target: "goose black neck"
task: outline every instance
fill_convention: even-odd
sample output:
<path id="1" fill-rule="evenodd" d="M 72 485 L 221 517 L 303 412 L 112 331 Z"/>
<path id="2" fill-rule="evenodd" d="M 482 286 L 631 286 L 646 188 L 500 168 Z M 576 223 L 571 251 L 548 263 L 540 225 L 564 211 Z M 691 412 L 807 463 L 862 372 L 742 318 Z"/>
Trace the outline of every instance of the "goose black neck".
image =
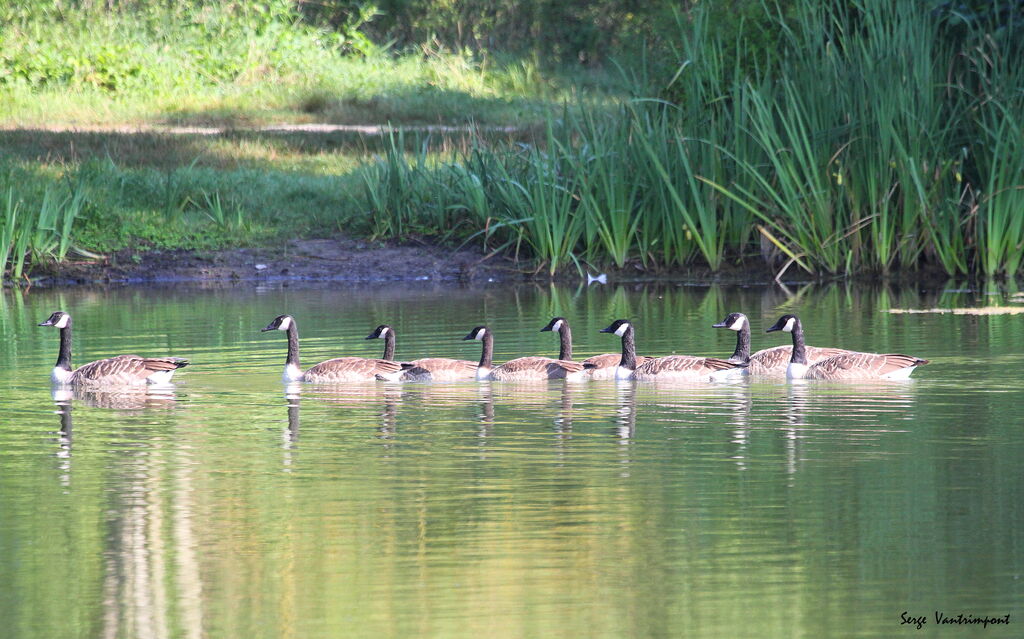
<path id="1" fill-rule="evenodd" d="M 751 334 L 748 322 L 744 321 L 743 326 L 737 333 L 737 339 L 736 348 L 730 360 L 739 363 L 745 363 L 749 362 L 750 356 L 750 342 Z"/>
<path id="2" fill-rule="evenodd" d="M 621 337 L 622 349 L 622 354 L 619 365 L 628 370 L 634 370 L 636 366 L 635 341 L 633 326 L 629 325 Z"/>
<path id="3" fill-rule="evenodd" d="M 69 318 L 67 326 L 60 329 L 60 341 L 59 354 L 55 366 L 56 368 L 71 371 L 71 356 L 72 334 L 71 324 Z"/>
<path id="4" fill-rule="evenodd" d="M 797 319 L 792 330 L 793 346 L 791 358 L 791 363 L 800 364 L 807 364 L 806 353 L 803 330 L 801 322 Z"/>
<path id="5" fill-rule="evenodd" d="M 300 368 L 299 351 L 299 339 L 296 321 L 293 318 L 287 330 L 288 342 L 288 350 L 286 362 L 286 366 L 293 365 Z"/>
<path id="6" fill-rule="evenodd" d="M 486 369 L 492 367 L 493 351 L 493 337 L 488 329 L 484 334 L 482 340 L 482 352 L 478 367 L 481 369 Z"/>
<path id="7" fill-rule="evenodd" d="M 384 340 L 385 344 L 382 359 L 389 360 L 394 360 L 394 357 L 396 345 L 396 337 L 393 329 L 389 329 L 384 336 Z"/>
<path id="8" fill-rule="evenodd" d="M 572 342 L 571 331 L 567 323 L 564 319 L 559 330 L 560 342 L 560 347 L 559 360 L 572 361 Z"/>

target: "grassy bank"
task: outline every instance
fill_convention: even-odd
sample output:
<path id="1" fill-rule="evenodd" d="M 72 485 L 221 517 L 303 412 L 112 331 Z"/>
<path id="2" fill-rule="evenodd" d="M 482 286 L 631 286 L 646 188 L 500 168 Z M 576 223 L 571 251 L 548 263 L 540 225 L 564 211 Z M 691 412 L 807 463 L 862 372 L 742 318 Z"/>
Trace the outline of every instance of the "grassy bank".
<path id="1" fill-rule="evenodd" d="M 347 184 L 359 184 L 352 172 L 384 148 L 380 137 L 350 134 L 260 134 L 247 128 L 282 123 L 508 126 L 524 131 L 544 121 L 550 109 L 567 101 L 606 104 L 622 87 L 617 75 L 594 70 L 579 74 L 524 58 L 448 49 L 437 42 L 392 52 L 375 45 L 359 32 L 360 20 L 329 26 L 306 21 L 294 2 L 83 3 L 70 6 L 43 2 L 9 3 L 0 0 L 0 191 L 9 204 L 0 222 L 0 268 L 16 279 L 36 261 L 151 248 L 211 249 L 270 242 L 290 236 L 320 236 L 368 228 Z M 55 252 L 38 228 L 51 226 L 49 209 L 64 198 L 75 204 L 51 233 L 63 248 Z M 216 136 L 159 134 L 160 126 L 218 126 L 233 130 Z M 464 135 L 452 133 L 437 144 L 459 144 Z M 73 131 L 82 126 L 95 128 L 92 132 Z"/>
<path id="2" fill-rule="evenodd" d="M 640 56 L 622 67 L 633 80 L 626 88 L 597 71 L 576 82 L 523 61 L 501 66 L 488 56 L 432 52 L 425 56 L 393 57 L 300 23 L 262 17 L 251 23 L 215 12 L 173 29 L 185 44 L 168 51 L 163 24 L 87 23 L 69 22 L 56 31 L 53 45 L 118 42 L 132 53 L 109 58 L 139 60 L 137 74 L 117 65 L 113 86 L 94 71 L 97 54 L 81 53 L 88 69 L 0 79 L 0 98 L 13 107 L 9 122 L 24 129 L 0 133 L 0 188 L 24 221 L 58 202 L 72 203 L 73 216 L 47 214 L 22 234 L 45 248 L 8 239 L 8 254 L 25 260 L 135 248 L 211 248 L 341 232 L 382 239 L 421 238 L 508 252 L 549 273 L 586 264 L 654 269 L 695 265 L 716 269 L 756 260 L 822 277 L 925 269 L 993 276 L 1018 274 L 1024 254 L 1024 74 L 1019 64 L 1022 39 L 1014 21 L 983 14 L 969 18 L 920 3 L 818 3 L 794 2 L 785 15 L 765 15 L 759 29 L 776 34 L 772 55 L 745 46 L 752 40 L 716 30 L 706 14 L 687 15 L 656 66 Z M 46 119 L 72 122 L 247 124 L 281 120 L 345 122 L 477 122 L 521 125 L 516 133 L 375 136 L 271 134 L 239 130 L 220 136 L 170 136 L 153 133 L 59 133 L 45 131 Z M 33 49 L 25 26 L 0 56 Z M 658 75 L 667 58 L 679 61 L 670 74 Z M 214 54 L 203 43 L 226 47 L 212 68 Z"/>
<path id="3" fill-rule="evenodd" d="M 0 109 L 4 125 L 47 126 L 54 124 L 204 124 L 248 126 L 277 122 L 323 122 L 364 124 L 499 123 L 540 121 L 550 104 L 580 99 L 582 93 L 600 100 L 606 89 L 617 91 L 615 75 L 595 71 L 579 75 L 556 67 L 541 68 L 536 60 L 447 49 L 435 42 L 395 52 L 373 45 L 354 25 L 328 28 L 305 22 L 296 3 L 279 0 L 269 2 L 211 3 L 189 2 L 126 4 L 122 10 L 53 9 L 51 4 L 29 3 L 25 13 L 0 5 Z"/>

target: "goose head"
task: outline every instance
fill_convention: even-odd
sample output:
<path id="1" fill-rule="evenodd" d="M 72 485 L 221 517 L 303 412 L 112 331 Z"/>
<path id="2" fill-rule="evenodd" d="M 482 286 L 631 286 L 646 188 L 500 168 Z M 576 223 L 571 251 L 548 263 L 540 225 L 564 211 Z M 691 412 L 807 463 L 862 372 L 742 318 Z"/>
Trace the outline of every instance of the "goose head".
<path id="1" fill-rule="evenodd" d="M 383 339 L 389 333 L 393 333 L 393 329 L 387 325 L 379 325 L 372 333 L 365 338 L 366 340 L 377 339 Z"/>
<path id="2" fill-rule="evenodd" d="M 470 331 L 468 335 L 463 338 L 463 341 L 472 340 L 483 340 L 488 330 L 485 326 L 479 326 L 474 328 Z"/>
<path id="3" fill-rule="evenodd" d="M 281 315 L 277 317 L 269 324 L 265 328 L 261 329 L 261 332 L 276 330 L 286 331 L 295 323 L 291 315 Z"/>
<path id="4" fill-rule="evenodd" d="M 612 333 L 618 336 L 622 337 L 630 327 L 631 325 L 629 321 L 624 319 L 619 319 L 614 321 L 611 325 L 598 331 L 604 333 Z"/>
<path id="5" fill-rule="evenodd" d="M 560 332 L 562 328 L 566 322 L 565 318 L 561 317 L 555 317 L 544 327 L 541 329 L 541 332 L 551 331 L 554 332 Z"/>
<path id="6" fill-rule="evenodd" d="M 745 325 L 749 325 L 749 321 L 745 315 L 741 313 L 729 313 L 721 322 L 713 324 L 712 327 L 717 328 L 724 328 L 735 331 L 741 331 Z"/>
<path id="7" fill-rule="evenodd" d="M 62 329 L 68 327 L 71 323 L 71 315 L 63 311 L 57 311 L 48 316 L 50 317 L 37 325 L 40 326 L 51 326 Z"/>
<path id="8" fill-rule="evenodd" d="M 800 320 L 794 315 L 788 314 L 783 316 L 771 327 L 766 330 L 766 332 L 773 332 L 777 331 L 792 332 L 799 326 Z"/>

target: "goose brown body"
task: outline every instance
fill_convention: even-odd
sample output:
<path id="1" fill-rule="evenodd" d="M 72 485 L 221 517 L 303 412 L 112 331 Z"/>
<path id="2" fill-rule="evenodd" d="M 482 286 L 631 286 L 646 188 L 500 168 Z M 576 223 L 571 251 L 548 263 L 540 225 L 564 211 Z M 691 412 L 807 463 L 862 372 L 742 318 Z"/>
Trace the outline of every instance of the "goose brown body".
<path id="1" fill-rule="evenodd" d="M 137 355 L 121 355 L 114 357 L 94 361 L 80 367 L 72 372 L 70 383 L 90 385 L 143 385 L 151 383 L 162 383 L 169 380 L 171 374 L 177 369 L 188 365 L 188 361 L 180 358 L 144 358 Z M 163 374 L 163 376 L 152 379 L 155 374 Z"/>
<path id="2" fill-rule="evenodd" d="M 805 375 L 805 379 L 832 380 L 861 380 L 896 379 L 909 376 L 910 372 L 917 366 L 928 364 L 928 360 L 901 354 L 880 354 L 851 352 L 834 356 L 820 361 L 808 367 Z"/>
<path id="3" fill-rule="evenodd" d="M 446 358 L 424 358 L 411 361 L 409 367 L 403 371 L 399 379 L 403 381 L 464 381 L 476 379 L 477 363 L 471 361 Z"/>
<path id="4" fill-rule="evenodd" d="M 740 374 L 735 363 L 720 358 L 691 356 L 681 355 L 649 358 L 633 370 L 632 379 L 639 381 L 688 382 L 697 382 L 712 381 L 718 372 L 735 371 Z"/>
<path id="5" fill-rule="evenodd" d="M 503 381 L 524 381 L 550 379 L 564 379 L 580 376 L 584 370 L 583 363 L 561 360 L 538 356 L 528 356 L 510 360 L 490 370 L 488 379 Z"/>
<path id="6" fill-rule="evenodd" d="M 324 361 L 311 367 L 304 372 L 300 381 L 315 383 L 339 383 L 375 380 L 377 375 L 392 375 L 398 373 L 402 370 L 401 364 L 394 361 L 381 359 L 354 357 L 341 357 Z"/>

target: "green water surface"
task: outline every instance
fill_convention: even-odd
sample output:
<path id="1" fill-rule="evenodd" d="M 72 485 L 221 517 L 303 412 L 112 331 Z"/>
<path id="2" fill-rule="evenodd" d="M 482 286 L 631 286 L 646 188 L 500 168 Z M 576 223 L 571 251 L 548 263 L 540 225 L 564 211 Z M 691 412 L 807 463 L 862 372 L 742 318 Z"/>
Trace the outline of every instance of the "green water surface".
<path id="1" fill-rule="evenodd" d="M 1024 496 L 1022 399 L 1024 388 L 1024 320 L 1021 316 L 895 315 L 888 308 L 1008 303 L 968 292 L 830 287 L 787 293 L 777 288 L 639 287 L 447 289 L 424 285 L 347 288 L 242 285 L 226 289 L 140 289 L 1 292 L 0 304 L 0 636 L 24 638 L 112 637 L 757 637 L 1024 636 Z M 678 387 L 609 382 L 368 384 L 289 391 L 280 380 L 286 347 L 283 334 L 259 332 L 276 314 L 292 313 L 299 323 L 304 365 L 341 355 L 379 356 L 383 343 L 362 340 L 378 323 L 391 323 L 398 333 L 398 357 L 445 356 L 477 359 L 480 344 L 460 340 L 474 325 L 489 324 L 496 336 L 496 361 L 520 355 L 557 353 L 556 336 L 538 331 L 555 314 L 572 323 L 578 357 L 618 350 L 618 338 L 597 332 L 618 316 L 635 320 L 640 353 L 729 355 L 735 333 L 709 328 L 732 310 L 750 315 L 755 349 L 784 343 L 788 335 L 762 333 L 782 312 L 800 313 L 812 345 L 912 354 L 933 360 L 906 383 L 860 385 L 770 382 Z M 34 326 L 58 308 L 73 313 L 75 364 L 122 353 L 189 357 L 171 394 L 84 395 L 55 402 L 48 379 L 58 348 L 57 330 Z M 1011 617 L 1010 626 L 935 626 L 934 612 Z M 922 631 L 900 622 L 904 614 L 928 617 Z"/>

